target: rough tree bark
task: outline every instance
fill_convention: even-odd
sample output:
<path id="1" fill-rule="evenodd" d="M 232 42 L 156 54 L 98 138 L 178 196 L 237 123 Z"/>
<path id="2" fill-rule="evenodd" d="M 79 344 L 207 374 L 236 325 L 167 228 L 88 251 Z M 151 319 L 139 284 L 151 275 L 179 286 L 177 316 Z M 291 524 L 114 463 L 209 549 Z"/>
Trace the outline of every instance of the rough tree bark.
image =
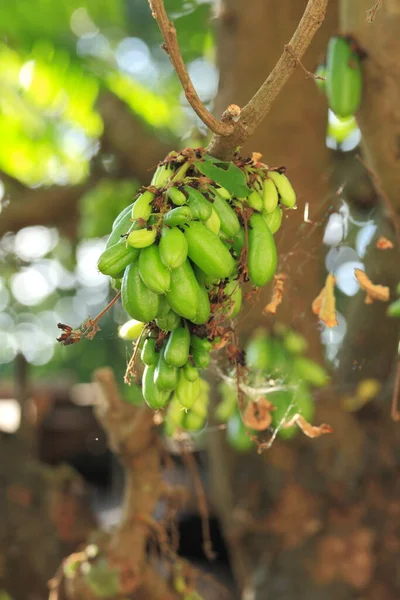
<path id="1" fill-rule="evenodd" d="M 345 344 L 350 350 L 341 361 L 335 389 L 318 402 L 316 420 L 331 423 L 336 433 L 313 441 L 301 437 L 291 442 L 278 442 L 262 456 L 236 456 L 226 447 L 223 434 L 209 435 L 211 486 L 229 547 L 236 578 L 241 588 L 251 588 L 255 600 L 348 600 L 356 598 L 366 600 L 399 598 L 399 583 L 395 576 L 399 544 L 395 529 L 399 527 L 399 487 L 395 475 L 398 464 L 396 449 L 400 436 L 399 428 L 389 420 L 389 404 L 375 403 L 353 414 L 344 412 L 340 404 L 340 383 L 371 376 L 386 378 L 389 373 L 393 356 L 394 327 L 385 322 L 382 307 L 374 308 L 373 321 L 363 312 L 363 322 L 384 329 L 375 346 L 370 343 L 372 326 L 367 326 L 368 334 L 359 336 L 353 319 L 360 313 L 359 308 L 349 307 L 349 331 Z M 246 149 L 264 152 L 266 163 L 273 165 L 285 164 L 299 195 L 299 209 L 295 220 L 292 215 L 279 241 L 279 252 L 288 258 L 282 263 L 291 280 L 283 313 L 286 322 L 299 324 L 313 342 L 314 357 L 318 356 L 318 330 L 310 310 L 310 301 L 321 282 L 324 271 L 322 251 L 316 251 L 320 243 L 320 233 L 306 238 L 313 226 L 301 224 L 304 201 L 310 202 L 310 218 L 317 220 L 332 202 L 335 193 L 328 188 L 333 166 L 330 153 L 325 149 L 326 103 L 316 95 L 313 84 L 299 67 L 296 74 L 281 93 L 266 121 L 246 145 Z M 222 4 L 219 37 L 219 60 L 221 71 L 220 109 L 232 101 L 240 106 L 258 86 L 290 37 L 306 2 L 253 0 L 250 12 L 245 4 L 236 0 Z M 374 2 L 342 2 L 342 16 L 346 13 L 356 19 L 364 51 L 375 45 L 372 36 L 381 36 L 370 54 L 377 57 L 375 66 L 364 62 L 367 95 L 360 113 L 360 123 L 365 132 L 368 159 L 381 177 L 387 194 L 394 190 L 398 171 L 394 173 L 398 105 L 382 95 L 383 83 L 392 90 L 392 100 L 397 98 L 396 84 L 390 81 L 391 62 L 395 60 L 396 52 L 379 78 L 379 68 L 390 45 L 387 37 L 396 38 L 400 6 L 398 2 L 387 2 L 387 12 L 376 15 L 386 23 L 375 34 L 367 33 L 366 12 Z M 327 46 L 328 37 L 338 30 L 336 3 L 331 2 L 325 22 L 304 62 L 311 71 Z M 352 350 L 363 345 L 368 367 L 360 354 L 355 368 L 352 358 Z M 384 105 L 388 119 L 383 126 L 380 119 Z M 254 310 L 253 323 L 245 322 L 246 329 L 255 324 L 258 312 Z M 370 90 L 376 84 L 375 98 Z M 348 32 L 356 25 L 349 22 Z M 376 361 L 373 373 L 368 369 Z M 384 160 L 381 152 L 391 155 Z M 400 42 L 393 38 L 393 48 Z"/>

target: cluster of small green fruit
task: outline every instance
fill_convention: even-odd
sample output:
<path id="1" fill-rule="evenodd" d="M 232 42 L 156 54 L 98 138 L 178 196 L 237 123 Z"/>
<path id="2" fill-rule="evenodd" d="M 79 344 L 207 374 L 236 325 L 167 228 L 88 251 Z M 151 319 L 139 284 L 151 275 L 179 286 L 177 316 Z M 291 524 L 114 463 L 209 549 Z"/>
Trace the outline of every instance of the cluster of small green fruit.
<path id="1" fill-rule="evenodd" d="M 177 413 L 176 406 L 191 409 L 205 402 L 206 384 L 199 379 L 199 371 L 208 367 L 212 348 L 221 341 L 221 322 L 237 315 L 241 308 L 243 283 L 249 281 L 255 287 L 265 286 L 273 277 L 278 262 L 274 236 L 282 224 L 283 207 L 294 208 L 296 200 L 294 190 L 282 169 L 271 170 L 256 158 L 242 159 L 238 157 L 231 162 L 222 162 L 206 154 L 204 150 L 187 149 L 181 153 L 173 152 L 159 165 L 149 186 L 142 189 L 135 202 L 122 211 L 115 221 L 104 251 L 98 261 L 99 271 L 111 277 L 114 288 L 121 290 L 122 304 L 129 316 L 137 322 L 124 328 L 126 338 L 141 335 L 141 359 L 145 366 L 143 377 L 143 394 L 146 402 L 153 409 L 165 408 L 170 401 L 169 415 Z M 203 409 L 197 411 L 197 419 L 187 414 L 184 425 L 193 429 L 195 421 L 200 427 L 206 413 Z"/>
<path id="2" fill-rule="evenodd" d="M 296 426 L 284 427 L 298 413 L 308 422 L 314 417 L 314 403 L 312 393 L 313 388 L 326 386 L 329 377 L 322 367 L 306 356 L 307 342 L 303 336 L 282 324 L 276 324 L 270 332 L 265 329 L 256 330 L 248 343 L 245 352 L 246 372 L 244 392 L 246 407 L 255 399 L 255 407 L 250 420 L 246 415 L 246 408 L 241 416 L 238 406 L 238 391 L 235 372 L 231 372 L 231 381 L 220 383 L 220 392 L 222 399 L 216 410 L 216 417 L 219 421 L 227 424 L 227 439 L 231 446 L 239 451 L 247 451 L 254 447 L 254 443 L 248 433 L 256 435 L 258 430 L 262 431 L 269 428 L 278 429 L 278 435 L 286 439 L 292 437 L 296 432 Z M 262 409 L 263 398 L 268 402 L 268 410 L 261 415 L 257 423 L 257 405 Z M 271 392 L 264 391 L 269 385 Z"/>

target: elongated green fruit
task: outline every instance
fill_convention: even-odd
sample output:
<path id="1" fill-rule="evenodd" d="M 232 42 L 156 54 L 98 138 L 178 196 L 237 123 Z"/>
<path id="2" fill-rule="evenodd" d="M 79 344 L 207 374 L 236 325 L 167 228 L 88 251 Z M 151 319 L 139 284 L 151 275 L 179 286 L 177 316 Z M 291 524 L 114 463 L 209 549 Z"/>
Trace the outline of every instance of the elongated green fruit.
<path id="1" fill-rule="evenodd" d="M 152 179 L 151 184 L 158 187 L 162 186 L 173 176 L 175 171 L 171 166 L 167 164 L 168 165 L 162 165 L 158 166 L 154 174 Z"/>
<path id="2" fill-rule="evenodd" d="M 128 265 L 136 261 L 139 253 L 137 249 L 129 246 L 127 247 L 125 243 L 118 242 L 104 251 L 100 256 L 98 260 L 97 266 L 100 272 L 111 277 L 116 278 L 121 274 Z"/>
<path id="3" fill-rule="evenodd" d="M 157 314 L 157 318 L 162 318 L 166 316 L 170 311 L 170 306 L 169 306 L 165 296 L 161 294 L 159 304 L 159 310 Z"/>
<path id="4" fill-rule="evenodd" d="M 269 282 L 272 279 L 277 267 L 277 252 L 273 236 L 263 218 L 260 214 L 255 213 L 250 217 L 249 237 L 248 260 L 248 271 L 250 280 L 253 285 L 262 286 Z"/>
<path id="5" fill-rule="evenodd" d="M 208 339 L 199 337 L 199 336 L 192 334 L 190 340 L 190 345 L 192 349 L 206 351 L 210 352 L 211 348 L 212 348 L 212 344 Z"/>
<path id="6" fill-rule="evenodd" d="M 174 186 L 168 188 L 167 193 L 168 198 L 177 206 L 181 206 L 185 204 L 187 201 L 187 199 L 185 195 L 181 190 Z"/>
<path id="7" fill-rule="evenodd" d="M 193 262 L 204 272 L 208 275 L 217 278 L 225 278 L 231 275 L 235 267 L 235 262 L 231 255 L 218 236 L 201 223 L 195 221 L 185 226 L 185 234 L 188 244 L 188 255 Z"/>
<path id="8" fill-rule="evenodd" d="M 274 211 L 278 204 L 278 192 L 277 188 L 272 179 L 266 178 L 263 183 L 263 205 L 264 209 L 268 214 Z"/>
<path id="9" fill-rule="evenodd" d="M 241 452 L 247 452 L 254 448 L 254 444 L 251 439 L 248 435 L 244 424 L 239 414 L 236 411 L 229 419 L 227 423 L 227 439 L 229 443 L 236 451 Z"/>
<path id="10" fill-rule="evenodd" d="M 249 341 L 245 350 L 246 362 L 247 367 L 264 372 L 270 371 L 273 361 L 273 349 L 265 330 L 261 329 L 256 332 Z"/>
<path id="11" fill-rule="evenodd" d="M 197 399 L 199 395 L 200 391 L 200 383 L 199 378 L 192 382 L 186 379 L 182 371 L 181 370 L 178 385 L 176 389 L 176 396 L 181 405 L 187 409 L 191 408 Z"/>
<path id="12" fill-rule="evenodd" d="M 131 229 L 132 223 L 130 212 L 129 210 L 118 222 L 116 226 L 112 230 L 107 240 L 105 248 L 106 249 L 116 244 L 116 243 L 124 241 L 121 237 L 127 233 Z"/>
<path id="13" fill-rule="evenodd" d="M 250 195 L 246 198 L 248 205 L 258 211 L 261 211 L 263 207 L 263 199 L 260 195 L 256 190 L 253 190 Z"/>
<path id="14" fill-rule="evenodd" d="M 118 336 L 122 339 L 128 341 L 133 341 L 137 340 L 140 336 L 145 326 L 145 323 L 133 319 L 128 321 L 121 326 L 118 331 Z"/>
<path id="15" fill-rule="evenodd" d="M 177 268 L 183 264 L 187 258 L 188 248 L 187 240 L 181 230 L 176 227 L 170 228 L 163 227 L 159 247 L 160 258 L 163 265 L 168 269 L 173 269 Z"/>
<path id="16" fill-rule="evenodd" d="M 224 289 L 224 294 L 228 297 L 224 302 L 224 307 L 229 315 L 230 318 L 233 318 L 240 312 L 242 304 L 242 290 L 237 280 L 230 280 Z"/>
<path id="17" fill-rule="evenodd" d="M 193 412 L 193 406 L 187 413 L 184 418 L 183 425 L 184 430 L 187 431 L 195 432 L 200 430 L 204 427 L 206 419 L 206 415 L 199 415 Z M 200 402 L 200 398 L 198 397 L 194 405 L 195 406 Z"/>
<path id="18" fill-rule="evenodd" d="M 185 377 L 188 381 L 194 381 L 199 378 L 199 372 L 197 368 L 190 363 L 190 361 L 187 361 L 182 370 Z"/>
<path id="19" fill-rule="evenodd" d="M 195 365 L 198 369 L 206 369 L 210 365 L 211 359 L 211 355 L 209 350 L 201 349 L 193 349 L 192 354 L 193 361 Z"/>
<path id="20" fill-rule="evenodd" d="M 290 208 L 294 207 L 296 203 L 296 195 L 294 190 L 289 180 L 285 175 L 280 173 L 276 171 L 269 171 L 268 176 L 274 183 L 279 193 L 281 201 L 285 205 Z"/>
<path id="21" fill-rule="evenodd" d="M 234 236 L 232 236 L 233 246 L 233 248 L 239 256 L 245 244 L 245 232 L 244 228 L 240 228 L 239 232 Z"/>
<path id="22" fill-rule="evenodd" d="M 141 353 L 141 360 L 146 366 L 156 365 L 158 361 L 159 354 L 156 350 L 156 342 L 155 338 L 149 337 L 145 340 Z"/>
<path id="23" fill-rule="evenodd" d="M 183 424 L 185 416 L 185 412 L 182 406 L 176 396 L 176 394 L 173 394 L 169 403 L 165 419 L 165 431 L 168 436 L 173 436 L 179 429 L 183 428 Z"/>
<path id="24" fill-rule="evenodd" d="M 212 208 L 211 216 L 205 222 L 206 227 L 213 232 L 213 233 L 218 234 L 221 228 L 221 222 L 219 217 L 216 211 Z"/>
<path id="25" fill-rule="evenodd" d="M 161 350 L 156 368 L 154 375 L 154 382 L 160 390 L 175 390 L 178 384 L 179 378 L 179 370 L 177 367 L 169 365 L 165 360 L 164 356 L 164 352 L 165 351 Z"/>
<path id="26" fill-rule="evenodd" d="M 203 286 L 199 286 L 198 299 L 198 306 L 195 318 L 191 321 L 198 325 L 205 324 L 208 320 L 210 318 L 211 310 L 209 298 L 207 290 Z"/>
<path id="27" fill-rule="evenodd" d="M 148 405 L 152 410 L 156 410 L 165 407 L 170 397 L 171 392 L 158 389 L 158 388 L 154 382 L 154 376 L 156 367 L 153 365 L 149 366 L 146 366 L 143 375 L 142 386 L 142 390 L 143 396 L 145 400 Z"/>
<path id="28" fill-rule="evenodd" d="M 184 225 L 193 219 L 193 214 L 191 210 L 188 206 L 182 206 L 171 210 L 164 215 L 163 221 L 165 225 L 172 227 L 180 225 Z"/>
<path id="29" fill-rule="evenodd" d="M 170 289 L 166 295 L 168 303 L 173 310 L 179 315 L 190 320 L 196 317 L 198 306 L 198 294 L 199 286 L 192 268 L 187 259 L 181 266 L 171 271 L 171 282 Z"/>
<path id="30" fill-rule="evenodd" d="M 120 223 L 125 217 L 128 217 L 128 222 L 130 221 L 132 206 L 133 208 L 134 201 L 133 203 L 124 208 L 115 219 L 112 225 L 112 230 L 114 230 Z"/>
<path id="31" fill-rule="evenodd" d="M 296 374 L 312 385 L 318 387 L 322 387 L 327 384 L 329 378 L 326 372 L 320 365 L 316 363 L 312 360 L 306 357 L 299 357 L 293 359 L 293 367 Z"/>
<path id="32" fill-rule="evenodd" d="M 150 290 L 143 282 L 139 273 L 139 267 L 137 262 L 128 266 L 124 274 L 121 290 L 121 297 L 123 306 L 127 313 L 134 319 L 144 322 L 149 322 L 155 319 L 157 315 L 159 307 L 159 296 Z"/>
<path id="33" fill-rule="evenodd" d="M 336 115 L 342 118 L 346 118 L 354 115 L 358 109 L 361 101 L 362 93 L 362 78 L 360 60 L 358 56 L 352 49 L 348 41 L 343 37 L 332 37 L 328 43 L 327 56 L 326 90 L 329 106 Z"/>
<path id="34" fill-rule="evenodd" d="M 262 215 L 272 234 L 274 234 L 280 229 L 282 221 L 283 215 L 283 211 L 278 205 L 273 212 L 269 213 L 265 211 L 262 212 Z"/>
<path id="35" fill-rule="evenodd" d="M 158 294 L 164 294 L 169 290 L 171 280 L 170 273 L 163 264 L 160 257 L 158 246 L 154 244 L 141 250 L 138 263 L 139 265 L 139 272 L 143 281 L 149 289 Z"/>
<path id="36" fill-rule="evenodd" d="M 157 236 L 157 232 L 155 228 L 149 229 L 141 229 L 132 231 L 128 236 L 127 240 L 127 244 L 135 248 L 144 248 L 153 244 Z"/>
<path id="37" fill-rule="evenodd" d="M 230 200 L 232 198 L 232 194 L 225 188 L 221 186 L 217 188 L 215 188 L 217 192 L 220 196 L 226 200 Z"/>
<path id="38" fill-rule="evenodd" d="M 194 218 L 204 221 L 206 221 L 210 218 L 212 211 L 212 205 L 204 196 L 200 191 L 196 189 L 186 185 L 185 190 L 188 194 L 188 205 L 192 211 Z"/>
<path id="39" fill-rule="evenodd" d="M 122 278 L 111 278 L 110 284 L 113 289 L 117 291 L 120 291 L 122 283 Z"/>
<path id="40" fill-rule="evenodd" d="M 197 265 L 193 265 L 193 268 L 198 282 L 199 282 L 200 286 L 204 286 L 208 287 L 213 285 L 219 282 L 219 279 L 217 279 L 204 273 Z"/>
<path id="41" fill-rule="evenodd" d="M 133 205 L 132 210 L 132 219 L 142 219 L 146 221 L 148 220 L 152 212 L 152 206 L 151 204 L 155 196 L 156 195 L 148 190 L 144 191 Z"/>
<path id="42" fill-rule="evenodd" d="M 231 236 L 236 235 L 240 229 L 240 224 L 237 216 L 235 212 L 226 200 L 217 194 L 216 194 L 214 198 L 213 207 L 220 219 L 221 225 L 221 229 L 226 235 Z"/>
<path id="43" fill-rule="evenodd" d="M 179 327 L 170 333 L 165 349 L 164 357 L 167 363 L 176 367 L 182 367 L 187 363 L 189 355 L 190 339 L 190 332 L 186 325 L 183 327 Z"/>
<path id="44" fill-rule="evenodd" d="M 181 317 L 177 313 L 170 309 L 166 315 L 162 317 L 157 317 L 156 322 L 157 326 L 164 331 L 172 331 L 176 329 L 180 326 L 181 322 Z"/>

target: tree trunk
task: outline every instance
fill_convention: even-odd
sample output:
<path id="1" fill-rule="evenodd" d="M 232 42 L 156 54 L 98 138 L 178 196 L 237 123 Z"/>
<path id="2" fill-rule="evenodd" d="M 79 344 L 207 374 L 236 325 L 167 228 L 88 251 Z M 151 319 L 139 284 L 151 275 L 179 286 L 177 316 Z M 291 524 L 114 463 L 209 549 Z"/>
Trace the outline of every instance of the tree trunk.
<path id="1" fill-rule="evenodd" d="M 399 485 L 394 474 L 398 464 L 396 452 L 400 431 L 389 419 L 389 405 L 376 402 L 353 414 L 343 410 L 339 394 L 343 383 L 373 376 L 384 380 L 389 375 L 396 329 L 382 317 L 386 307 L 373 306 L 373 321 L 363 312 L 363 322 L 369 335 L 360 336 L 352 321 L 361 314 L 349 306 L 349 332 L 346 339 L 347 354 L 342 356 L 334 391 L 327 390 L 317 404 L 317 421 L 330 423 L 334 428 L 334 434 L 313 440 L 298 436 L 294 441 L 277 442 L 263 455 L 238 456 L 228 449 L 222 433 L 209 435 L 211 487 L 230 551 L 234 573 L 241 589 L 250 589 L 255 600 L 351 600 L 393 600 L 400 595 L 399 582 L 395 576 L 399 543 L 396 531 L 400 524 Z M 336 197 L 329 184 L 335 168 L 332 154 L 325 147 L 326 101 L 318 95 L 313 82 L 300 67 L 282 92 L 267 119 L 244 150 L 264 152 L 264 162 L 272 166 L 285 165 L 299 197 L 297 214 L 288 216 L 278 243 L 281 269 L 289 276 L 285 299 L 278 317 L 299 327 L 311 343 L 313 357 L 321 359 L 318 324 L 309 306 L 321 286 L 325 273 L 320 228 L 302 222 L 305 202 L 310 202 L 310 220 L 320 221 Z M 219 53 L 221 85 L 217 115 L 232 101 L 243 106 L 271 69 L 298 22 L 306 2 L 254 0 L 250 9 L 242 2 L 235 0 L 222 4 L 219 35 Z M 337 32 L 336 3 L 331 2 L 325 21 L 304 61 L 305 68 L 312 70 L 325 51 L 329 36 Z M 259 307 L 243 325 L 247 330 L 266 322 Z M 361 125 L 368 119 L 379 132 L 381 125 L 363 104 Z M 377 346 L 370 343 L 370 332 L 382 327 Z M 369 370 L 378 353 L 382 356 L 372 374 Z M 356 345 L 359 350 L 355 366 L 351 356 Z M 358 3 L 363 6 L 361 13 L 365 19 L 364 5 L 373 5 L 372 0 Z M 388 2 L 388 12 L 393 5 L 400 6 L 399 2 Z M 369 356 L 366 368 L 362 357 Z M 369 83 L 366 58 L 367 89 Z M 349 0 L 348 7 L 357 3 Z"/>

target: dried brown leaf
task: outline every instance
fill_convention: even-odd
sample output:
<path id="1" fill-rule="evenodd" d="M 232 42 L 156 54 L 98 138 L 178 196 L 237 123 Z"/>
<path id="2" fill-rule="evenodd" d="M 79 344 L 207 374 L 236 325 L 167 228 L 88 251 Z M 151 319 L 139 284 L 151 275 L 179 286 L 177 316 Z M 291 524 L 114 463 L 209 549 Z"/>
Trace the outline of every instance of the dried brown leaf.
<path id="1" fill-rule="evenodd" d="M 330 272 L 326 279 L 325 285 L 319 294 L 312 303 L 312 311 L 329 327 L 334 327 L 338 325 L 338 322 L 336 316 L 336 306 L 334 292 L 334 290 L 336 279 Z"/>
<path id="2" fill-rule="evenodd" d="M 255 401 L 250 401 L 245 410 L 243 416 L 243 421 L 247 427 L 257 431 L 261 431 L 266 429 L 270 426 L 272 418 L 271 417 L 271 411 L 276 409 L 275 405 L 274 405 L 264 397 L 260 397 Z"/>
<path id="3" fill-rule="evenodd" d="M 276 314 L 277 307 L 281 304 L 283 297 L 284 283 L 288 276 L 282 273 L 274 276 L 274 282 L 272 298 L 270 302 L 265 306 L 263 310 L 263 314 Z"/>
<path id="4" fill-rule="evenodd" d="M 296 414 L 287 422 L 282 426 L 286 428 L 291 427 L 296 424 L 302 431 L 307 437 L 314 438 L 319 437 L 322 435 L 327 434 L 333 432 L 333 428 L 327 424 L 322 424 L 318 426 L 312 425 L 300 414 Z"/>
<path id="5" fill-rule="evenodd" d="M 387 238 L 383 236 L 382 236 L 377 240 L 376 244 L 376 248 L 382 250 L 392 249 L 394 248 L 394 244 Z"/>
<path id="6" fill-rule="evenodd" d="M 366 292 L 366 296 L 365 301 L 366 304 L 372 304 L 376 300 L 380 301 L 385 302 L 389 301 L 390 293 L 388 286 L 384 286 L 377 284 L 373 284 L 368 277 L 365 272 L 360 269 L 355 269 L 354 272 L 357 280 L 362 290 Z"/>

